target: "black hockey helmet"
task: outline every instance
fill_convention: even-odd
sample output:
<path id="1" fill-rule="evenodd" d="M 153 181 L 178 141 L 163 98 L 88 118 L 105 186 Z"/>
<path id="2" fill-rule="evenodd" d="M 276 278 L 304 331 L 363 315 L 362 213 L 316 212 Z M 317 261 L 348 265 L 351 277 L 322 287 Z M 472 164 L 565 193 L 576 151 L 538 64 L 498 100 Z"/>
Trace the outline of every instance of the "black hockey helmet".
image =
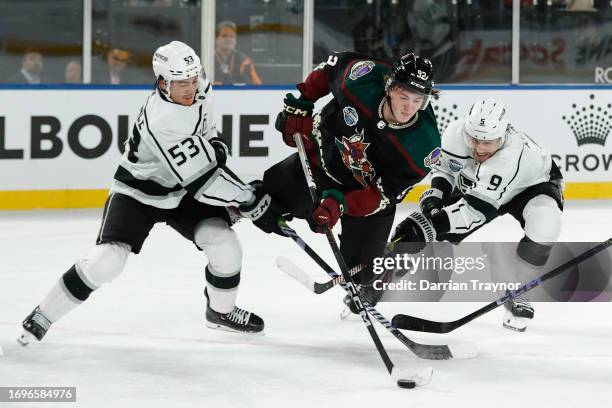
<path id="1" fill-rule="evenodd" d="M 413 52 L 403 56 L 398 60 L 394 62 L 391 75 L 386 84 L 385 89 L 387 91 L 396 84 L 425 95 L 424 101 L 421 107 L 422 110 L 426 108 L 433 90 L 434 85 L 433 76 L 433 67 L 430 60 L 416 56 Z"/>

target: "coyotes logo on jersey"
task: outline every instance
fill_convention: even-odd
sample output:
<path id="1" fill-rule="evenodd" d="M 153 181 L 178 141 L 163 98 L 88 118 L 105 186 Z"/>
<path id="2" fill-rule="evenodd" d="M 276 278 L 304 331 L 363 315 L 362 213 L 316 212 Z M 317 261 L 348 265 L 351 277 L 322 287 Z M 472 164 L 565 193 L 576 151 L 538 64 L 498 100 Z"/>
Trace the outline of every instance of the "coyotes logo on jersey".
<path id="1" fill-rule="evenodd" d="M 363 142 L 364 138 L 364 131 L 363 129 L 348 138 L 343 135 L 342 140 L 335 139 L 336 146 L 341 154 L 345 166 L 352 171 L 355 179 L 365 188 L 373 179 L 375 175 L 375 171 L 370 161 L 368 160 L 366 151 L 370 144 Z"/>

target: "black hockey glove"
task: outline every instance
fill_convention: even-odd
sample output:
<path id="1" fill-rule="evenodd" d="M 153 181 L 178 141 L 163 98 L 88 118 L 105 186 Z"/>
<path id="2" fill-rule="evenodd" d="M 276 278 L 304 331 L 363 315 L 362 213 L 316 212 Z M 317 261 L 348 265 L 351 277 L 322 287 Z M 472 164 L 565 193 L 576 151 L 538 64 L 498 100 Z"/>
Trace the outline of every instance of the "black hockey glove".
<path id="1" fill-rule="evenodd" d="M 420 200 L 420 207 L 421 211 L 427 218 L 431 218 L 435 214 L 439 212 L 443 207 L 443 202 L 442 198 L 443 194 L 442 191 L 436 188 L 431 188 L 422 193 Z"/>
<path id="2" fill-rule="evenodd" d="M 284 106 L 282 111 L 277 116 L 275 124 L 275 128 L 282 133 L 285 144 L 292 147 L 296 146 L 293 136 L 296 132 L 300 134 L 304 137 L 308 139 L 313 129 L 313 120 L 312 115 L 314 108 L 314 104 L 308 100 L 296 98 L 292 93 L 287 93 L 284 102 Z"/>
<path id="3" fill-rule="evenodd" d="M 254 225 L 266 233 L 275 233 L 284 237 L 285 235 L 280 229 L 278 225 L 278 220 L 282 218 L 289 219 L 283 216 L 283 212 L 279 203 L 271 196 L 263 191 L 263 183 L 257 179 L 249 184 L 254 187 L 254 199 L 252 203 L 243 205 L 239 207 L 240 214 L 244 217 L 251 219 Z"/>
<path id="4" fill-rule="evenodd" d="M 212 146 L 214 150 L 217 163 L 221 166 L 223 166 L 226 164 L 227 158 L 229 155 L 229 148 L 225 141 L 219 137 L 215 137 L 208 140 Z"/>
<path id="5" fill-rule="evenodd" d="M 397 226 L 395 231 L 391 239 L 391 243 L 403 243 L 402 248 L 406 248 L 407 252 L 413 254 L 419 252 L 425 248 L 426 243 L 434 241 L 436 238 L 436 232 L 431 222 L 422 214 L 418 212 L 415 212 L 411 214 Z"/>

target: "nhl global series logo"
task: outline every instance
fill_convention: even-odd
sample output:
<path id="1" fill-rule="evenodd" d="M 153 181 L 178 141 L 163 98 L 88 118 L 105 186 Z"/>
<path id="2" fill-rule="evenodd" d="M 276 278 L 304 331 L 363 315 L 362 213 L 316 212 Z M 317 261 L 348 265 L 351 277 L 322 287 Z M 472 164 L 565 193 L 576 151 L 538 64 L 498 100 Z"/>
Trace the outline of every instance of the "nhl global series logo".
<path id="1" fill-rule="evenodd" d="M 572 103 L 572 112 L 561 117 L 571 129 L 578 145 L 593 144 L 604 146 L 607 138 L 612 128 L 612 103 L 601 105 L 595 103 L 595 94 L 589 95 L 590 102 L 581 105 Z"/>

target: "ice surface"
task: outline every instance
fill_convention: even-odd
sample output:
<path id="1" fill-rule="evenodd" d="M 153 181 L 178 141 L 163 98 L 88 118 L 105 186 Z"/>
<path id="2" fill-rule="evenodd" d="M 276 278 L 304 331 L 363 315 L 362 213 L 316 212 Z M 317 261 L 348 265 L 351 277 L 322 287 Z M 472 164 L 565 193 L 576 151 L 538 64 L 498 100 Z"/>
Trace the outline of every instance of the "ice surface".
<path id="1" fill-rule="evenodd" d="M 54 326 L 43 341 L 22 349 L 16 343 L 21 321 L 76 259 L 93 244 L 99 225 L 100 210 L 0 212 L 0 341 L 5 353 L 0 359 L 0 386 L 77 386 L 77 403 L 55 404 L 73 407 L 317 407 L 383 407 L 401 403 L 403 407 L 569 407 L 608 406 L 612 395 L 612 305 L 608 303 L 536 304 L 536 318 L 524 334 L 502 329 L 499 309 L 447 335 L 404 332 L 407 336 L 422 343 L 475 342 L 480 352 L 475 359 L 459 361 L 421 361 L 380 327 L 376 327 L 394 363 L 417 371 L 431 365 L 435 371 L 430 384 L 411 390 L 397 388 L 385 369 L 361 321 L 339 321 L 343 291 L 338 287 L 317 296 L 275 268 L 276 257 L 282 255 L 305 267 L 316 280 L 323 281 L 326 275 L 289 240 L 260 233 L 246 220 L 235 227 L 243 243 L 244 263 L 238 304 L 261 315 L 266 321 L 266 336 L 250 337 L 210 330 L 203 325 L 203 294 L 205 256 L 167 226 L 155 226 L 140 255 L 131 257 L 123 274 Z M 611 201 L 568 203 L 561 238 L 565 241 L 604 241 L 611 234 L 612 205 Z M 389 318 L 399 312 L 452 321 L 482 305 L 466 303 L 426 304 L 383 304 L 377 308 Z M 470 240 L 516 241 L 523 236 L 519 224 L 504 216 L 476 233 Z M 294 227 L 330 264 L 335 265 L 324 238 L 310 233 L 301 223 L 293 222 Z M 415 207 L 405 205 L 396 220 Z M 41 406 L 21 402 L 18 407 Z"/>

